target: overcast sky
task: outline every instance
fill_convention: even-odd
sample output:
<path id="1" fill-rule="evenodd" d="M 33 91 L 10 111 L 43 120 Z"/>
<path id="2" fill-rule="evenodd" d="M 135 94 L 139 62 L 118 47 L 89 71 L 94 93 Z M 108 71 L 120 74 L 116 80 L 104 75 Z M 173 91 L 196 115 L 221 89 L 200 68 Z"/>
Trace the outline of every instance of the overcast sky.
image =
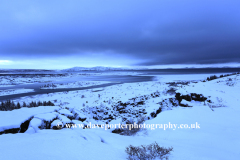
<path id="1" fill-rule="evenodd" d="M 0 68 L 40 68 L 55 69 L 68 68 L 76 66 L 88 67 L 97 66 L 128 67 L 153 67 L 166 66 L 170 67 L 177 66 L 192 66 L 196 65 L 203 66 L 217 66 L 236 65 L 240 64 L 240 0 L 120 0 L 116 1 L 112 0 L 52 0 L 48 1 L 16 0 L 0 0 Z"/>

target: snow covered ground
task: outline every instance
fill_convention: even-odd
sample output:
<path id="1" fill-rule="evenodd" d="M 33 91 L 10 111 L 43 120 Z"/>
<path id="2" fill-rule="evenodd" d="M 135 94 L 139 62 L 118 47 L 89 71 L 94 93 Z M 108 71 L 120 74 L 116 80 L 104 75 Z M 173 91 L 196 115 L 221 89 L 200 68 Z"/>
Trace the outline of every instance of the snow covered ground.
<path id="1" fill-rule="evenodd" d="M 23 93 L 34 92 L 34 89 L 9 89 L 7 90 L 0 90 L 0 96 L 10 95 Z"/>
<path id="2" fill-rule="evenodd" d="M 112 82 L 104 81 L 75 81 L 77 82 L 69 83 L 63 84 L 65 83 L 57 84 L 53 84 L 55 83 L 45 85 L 40 87 L 42 89 L 52 89 L 67 88 L 73 88 L 86 87 L 98 85 L 110 83 Z"/>
<path id="3" fill-rule="evenodd" d="M 104 82 L 96 81 L 91 85 L 87 84 L 83 84 L 86 82 L 77 81 L 66 84 L 65 83 L 57 84 L 63 81 L 71 81 L 73 77 L 74 78 L 82 78 L 80 77 L 86 78 L 90 76 L 111 76 L 116 75 L 120 76 L 133 75 L 138 75 L 142 73 L 138 72 L 129 72 L 123 71 L 125 72 L 117 71 L 111 71 L 107 72 L 82 72 L 84 73 L 74 72 L 60 73 L 50 74 L 44 75 L 46 74 L 25 74 L 13 74 L 9 75 L 1 74 L 0 79 L 0 88 L 3 87 L 11 87 L 17 85 L 25 84 L 44 83 L 56 83 L 58 89 L 59 88 L 64 88 L 68 87 L 72 88 L 84 86 L 87 87 L 87 86 L 98 85 L 104 83 L 109 83 L 106 81 Z M 57 87 L 53 87 L 49 86 L 50 87 L 42 87 L 42 89 L 54 89 Z"/>
<path id="4" fill-rule="evenodd" d="M 11 87 L 16 85 L 14 85 L 2 84 L 0 84 L 0 87 Z"/>
<path id="5" fill-rule="evenodd" d="M 25 84 L 30 84 L 42 82 L 50 82 L 56 78 L 52 77 L 42 77 L 38 76 L 34 77 L 24 77 L 16 75 L 17 76 L 1 76 L 0 79 L 0 87 L 3 87 L 9 85 Z"/>
<path id="6" fill-rule="evenodd" d="M 185 74 L 169 75 L 149 75 L 151 76 L 155 76 L 154 80 L 164 82 L 179 81 L 195 81 L 206 80 L 207 78 L 208 77 L 213 75 L 212 73 L 210 74 Z M 229 74 L 227 73 L 215 73 L 214 75 L 218 76 L 219 78 L 219 76 L 225 74 Z"/>
<path id="7" fill-rule="evenodd" d="M 1 130 L 13 128 L 19 128 L 20 125 L 31 117 L 28 129 L 25 133 L 9 134 L 4 134 L 0 135 L 0 159 L 8 160 L 17 159 L 81 159 L 85 160 L 106 159 L 126 159 L 128 156 L 125 151 L 126 147 L 130 145 L 137 146 L 150 144 L 156 141 L 161 146 L 174 148 L 169 157 L 170 160 L 184 160 L 188 159 L 201 160 L 238 160 L 240 156 L 240 152 L 238 148 L 240 144 L 240 122 L 239 118 L 240 110 L 240 75 L 234 75 L 204 82 L 200 81 L 206 79 L 207 75 L 196 76 L 190 75 L 169 76 L 168 75 L 151 82 L 131 83 L 120 84 L 99 89 L 93 89 L 77 91 L 54 93 L 29 97 L 24 97 L 19 100 L 19 103 L 35 101 L 52 101 L 57 106 L 44 106 L 33 108 L 23 108 L 11 111 L 0 111 L 0 126 Z M 145 125 L 148 126 L 145 130 L 140 130 L 135 136 L 129 136 L 112 133 L 113 129 L 99 128 L 82 129 L 81 127 L 70 128 L 64 128 L 59 130 L 45 129 L 43 128 L 52 128 L 58 124 L 81 124 L 85 125 L 92 124 L 126 124 L 128 120 L 135 120 L 140 117 L 145 117 Z M 181 103 L 175 96 L 175 92 L 181 96 Z M 180 103 L 191 107 L 185 107 L 179 106 Z M 180 81 L 186 81 L 189 83 L 180 83 Z M 196 124 L 193 128 L 191 124 Z"/>

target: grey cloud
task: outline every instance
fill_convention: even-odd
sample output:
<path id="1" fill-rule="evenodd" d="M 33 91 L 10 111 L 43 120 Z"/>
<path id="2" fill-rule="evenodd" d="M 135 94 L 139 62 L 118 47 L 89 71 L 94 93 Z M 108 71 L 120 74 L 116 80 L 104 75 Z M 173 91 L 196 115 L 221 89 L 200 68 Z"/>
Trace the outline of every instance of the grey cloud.
<path id="1" fill-rule="evenodd" d="M 240 15 L 238 8 L 240 2 L 231 0 L 229 1 L 180 1 L 172 0 L 170 1 L 134 1 L 130 3 L 129 1 L 123 1 L 118 4 L 109 1 L 105 1 L 101 3 L 94 1 L 97 5 L 92 4 L 82 1 L 74 1 L 77 5 L 69 4 L 65 8 L 63 3 L 58 4 L 56 9 L 52 8 L 56 4 L 52 3 L 46 8 L 42 5 L 31 2 L 34 7 L 30 7 L 29 12 L 37 14 L 30 16 L 24 15 L 24 5 L 17 10 L 12 9 L 10 13 L 6 12 L 10 19 L 0 15 L 0 20 L 4 21 L 4 26 L 2 26 L 2 37 L 0 37 L 0 53 L 5 57 L 10 57 L 25 58 L 30 56 L 35 57 L 48 57 L 72 55 L 80 56 L 92 52 L 98 53 L 111 50 L 116 53 L 141 59 L 146 62 L 134 65 L 186 64 L 206 64 L 232 62 L 240 62 L 240 21 L 238 15 Z M 33 20 L 35 16 L 40 20 Z M 79 5 L 87 6 L 78 8 Z M 18 15 L 17 18 L 12 15 Z M 21 19 L 21 15 L 19 12 L 23 14 Z"/>

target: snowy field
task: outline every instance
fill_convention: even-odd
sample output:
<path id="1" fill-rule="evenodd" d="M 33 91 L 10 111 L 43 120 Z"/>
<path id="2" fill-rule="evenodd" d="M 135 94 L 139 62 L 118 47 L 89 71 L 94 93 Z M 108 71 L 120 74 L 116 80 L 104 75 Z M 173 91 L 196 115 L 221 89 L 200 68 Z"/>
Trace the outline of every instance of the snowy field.
<path id="1" fill-rule="evenodd" d="M 10 95 L 23 93 L 34 92 L 34 90 L 32 89 L 10 89 L 6 90 L 0 90 L 0 96 Z"/>
<path id="2" fill-rule="evenodd" d="M 118 160 L 127 159 L 128 156 L 124 149 L 130 145 L 137 146 L 150 144 L 156 141 L 160 146 L 167 147 L 173 147 L 173 151 L 169 155 L 169 160 L 184 160 L 188 159 L 201 160 L 238 160 L 240 156 L 240 152 L 238 148 L 240 144 L 240 122 L 239 118 L 240 110 L 240 75 L 233 75 L 203 82 L 210 74 L 201 74 L 197 75 L 174 75 L 157 76 L 154 81 L 150 82 L 128 83 L 120 84 L 102 88 L 45 94 L 22 98 L 14 101 L 21 104 L 36 101 L 52 101 L 56 106 L 42 106 L 30 108 L 23 108 L 10 111 L 0 111 L 0 159 L 8 160 L 19 159 L 32 159 L 36 160 L 47 159 L 51 160 L 56 159 L 60 160 L 71 159 L 91 160 L 100 159 L 110 160 L 114 159 Z M 132 135 L 112 133 L 115 129 L 116 124 L 126 125 L 130 122 L 137 122 L 140 118 L 145 120 L 142 124 L 146 129 L 140 129 L 137 133 Z M 59 125 L 71 127 L 59 129 Z M 105 126 L 102 129 L 99 125 Z"/>
<path id="3" fill-rule="evenodd" d="M 56 79 L 53 77 L 31 77 L 31 78 L 19 76 L 4 76 L 0 77 L 0 87 L 2 87 L 10 85 L 25 84 L 30 84 L 44 82 L 52 82 L 52 80 Z"/>
<path id="4" fill-rule="evenodd" d="M 45 85 L 40 87 L 42 89 L 53 89 L 68 88 L 73 88 L 86 87 L 100 85 L 110 83 L 112 82 L 104 81 L 77 81 L 72 83 L 67 83 L 53 84 L 55 83 Z"/>
<path id="5" fill-rule="evenodd" d="M 138 75 L 142 73 L 138 72 L 126 72 L 116 71 L 114 72 L 100 72 L 98 73 L 94 72 L 80 73 L 76 72 L 64 73 L 61 72 L 61 73 L 56 72 L 55 74 L 10 74 L 12 75 L 6 74 L 1 74 L 0 79 L 0 88 L 3 87 L 11 87 L 16 85 L 25 84 L 44 83 L 51 83 L 68 80 L 72 78 L 77 78 L 77 77 L 81 78 L 81 77 L 85 78 L 91 76 L 107 76 L 112 75 L 110 76 L 117 75 L 125 76 L 130 75 Z M 80 82 L 74 82 L 66 84 L 58 85 L 57 88 L 63 88 L 68 87 L 72 88 L 81 86 L 85 85 L 85 87 L 90 86 L 82 83 L 84 82 L 78 81 Z M 95 85 L 98 85 L 102 82 L 96 81 L 97 84 Z M 42 87 L 42 89 L 46 89 L 46 88 L 50 89 L 47 87 Z M 50 87 L 51 89 L 55 89 L 57 87 Z"/>

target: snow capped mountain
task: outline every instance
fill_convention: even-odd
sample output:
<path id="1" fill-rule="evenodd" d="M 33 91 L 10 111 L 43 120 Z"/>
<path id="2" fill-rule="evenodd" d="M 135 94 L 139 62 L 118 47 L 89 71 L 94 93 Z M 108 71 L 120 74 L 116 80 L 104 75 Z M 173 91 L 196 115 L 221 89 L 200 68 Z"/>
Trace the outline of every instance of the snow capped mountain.
<path id="1" fill-rule="evenodd" d="M 85 67 L 75 67 L 67 69 L 62 70 L 62 71 L 71 72 L 86 71 L 112 71 L 127 70 L 132 70 L 134 69 L 124 68 L 119 68 L 107 67 L 98 66 L 89 68 Z"/>

